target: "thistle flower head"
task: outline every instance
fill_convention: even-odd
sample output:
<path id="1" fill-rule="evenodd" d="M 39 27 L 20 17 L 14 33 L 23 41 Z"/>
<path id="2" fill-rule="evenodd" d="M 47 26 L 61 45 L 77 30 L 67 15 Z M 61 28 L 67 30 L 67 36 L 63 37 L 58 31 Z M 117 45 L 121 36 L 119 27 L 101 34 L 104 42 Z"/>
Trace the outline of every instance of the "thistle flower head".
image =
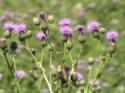
<path id="1" fill-rule="evenodd" d="M 112 41 L 114 41 L 115 42 L 118 37 L 118 32 L 114 31 L 110 31 L 106 33 L 106 36 L 107 40 Z"/>
<path id="2" fill-rule="evenodd" d="M 21 79 L 26 76 L 26 74 L 24 70 L 19 70 L 17 71 L 16 72 L 16 78 Z"/>
<path id="3" fill-rule="evenodd" d="M 46 14 L 43 10 L 42 12 L 40 12 L 38 16 L 42 19 L 45 19 Z"/>
<path id="4" fill-rule="evenodd" d="M 67 37 L 71 37 L 72 35 L 72 28 L 67 26 L 63 27 L 62 28 L 61 26 L 60 31 L 63 35 Z"/>
<path id="5" fill-rule="evenodd" d="M 15 24 L 15 30 L 17 33 L 21 33 L 25 32 L 27 28 L 26 24 L 21 23 L 19 24 Z"/>
<path id="6" fill-rule="evenodd" d="M 78 72 L 76 75 L 77 75 L 77 80 L 79 81 L 83 79 L 83 78 L 82 74 Z"/>
<path id="7" fill-rule="evenodd" d="M 89 32 L 98 31 L 99 27 L 100 27 L 100 23 L 97 21 L 92 21 L 87 24 L 87 29 Z"/>
<path id="8" fill-rule="evenodd" d="M 73 21 L 69 18 L 63 18 L 65 19 L 61 19 L 59 22 L 59 25 L 62 26 L 67 26 L 71 24 L 72 22 Z"/>
<path id="9" fill-rule="evenodd" d="M 38 32 L 36 35 L 37 39 L 41 41 L 46 39 L 47 38 L 46 34 L 42 31 Z"/>
<path id="10" fill-rule="evenodd" d="M 10 31 L 14 30 L 15 26 L 12 22 L 6 22 L 4 25 L 4 29 Z"/>
<path id="11" fill-rule="evenodd" d="M 84 28 L 84 26 L 82 25 L 77 25 L 76 28 L 76 30 L 80 32 L 80 33 L 83 32 Z"/>
<path id="12" fill-rule="evenodd" d="M 2 21 L 6 20 L 6 16 L 5 15 L 1 15 L 0 17 L 0 21 Z"/>

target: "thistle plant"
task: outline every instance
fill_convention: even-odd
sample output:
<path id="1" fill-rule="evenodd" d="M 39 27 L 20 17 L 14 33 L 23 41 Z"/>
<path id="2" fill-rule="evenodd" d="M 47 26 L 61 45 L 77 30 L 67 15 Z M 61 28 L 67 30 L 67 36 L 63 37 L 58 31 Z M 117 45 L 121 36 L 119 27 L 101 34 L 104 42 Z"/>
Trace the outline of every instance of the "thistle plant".
<path id="1" fill-rule="evenodd" d="M 26 58 L 32 59 L 32 63 L 30 63 L 34 65 L 34 68 L 30 70 L 30 76 L 28 76 L 34 78 L 34 82 L 37 82 L 36 86 L 37 88 L 36 89 L 37 93 L 41 93 L 42 86 L 43 82 L 46 83 L 47 87 L 48 87 L 49 93 L 96 93 L 100 91 L 101 91 L 101 86 L 99 86 L 99 81 L 109 61 L 113 56 L 117 49 L 117 44 L 116 46 L 118 36 L 118 32 L 114 31 L 112 31 L 104 32 L 106 31 L 98 21 L 90 21 L 87 25 L 83 24 L 74 25 L 72 19 L 68 18 L 63 18 L 59 20 L 58 25 L 53 15 L 48 15 L 44 12 L 41 12 L 33 18 L 34 27 L 39 29 L 35 34 L 34 36 L 34 31 L 28 29 L 29 26 L 23 23 L 18 23 L 8 22 L 4 24 L 4 28 L 5 32 L 4 31 L 3 37 L 0 38 L 0 47 L 6 62 L 11 78 L 11 79 L 15 81 L 14 88 L 15 86 L 15 93 L 22 93 L 21 83 L 25 81 L 25 77 L 28 77 L 27 73 L 22 69 L 18 69 L 21 67 L 17 65 L 17 61 L 16 61 L 18 56 L 16 52 L 19 48 L 19 44 L 23 44 L 24 48 L 20 51 L 24 51 L 23 54 L 29 56 Z M 85 59 L 87 64 L 88 64 L 88 69 L 87 74 L 84 74 L 78 71 L 77 65 L 81 58 L 83 59 L 84 57 L 84 52 L 88 43 L 87 37 L 89 37 L 95 40 L 95 42 L 100 45 L 98 45 L 100 53 L 98 56 L 99 60 L 98 64 L 96 63 L 94 55 L 89 57 Z M 51 26 L 55 24 L 55 30 L 60 34 L 58 38 L 57 38 L 59 41 L 59 45 L 54 42 L 53 37 L 55 37 L 55 33 L 51 31 Z M 35 39 L 38 44 L 39 47 L 33 48 L 32 47 L 33 44 L 32 39 Z M 75 46 L 79 47 L 79 51 L 75 51 Z M 107 43 L 108 44 L 103 44 L 102 39 L 104 39 Z M 12 60 L 8 59 L 8 55 L 12 56 Z M 11 41 L 14 36 L 15 40 L 16 41 Z M 12 42 L 9 46 L 8 42 Z M 78 55 L 74 57 L 74 53 Z M 56 60 L 57 56 L 59 60 Z M 96 49 L 95 51 L 92 52 L 96 52 Z"/>

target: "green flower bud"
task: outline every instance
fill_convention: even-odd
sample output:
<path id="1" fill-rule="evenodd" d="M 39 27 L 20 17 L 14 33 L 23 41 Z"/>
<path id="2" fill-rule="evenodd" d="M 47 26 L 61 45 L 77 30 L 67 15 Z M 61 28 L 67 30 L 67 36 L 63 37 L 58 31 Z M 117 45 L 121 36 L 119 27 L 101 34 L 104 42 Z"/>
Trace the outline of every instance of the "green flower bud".
<path id="1" fill-rule="evenodd" d="M 66 43 L 66 48 L 69 50 L 71 50 L 73 46 L 72 42 L 69 38 Z"/>
<path id="2" fill-rule="evenodd" d="M 26 37 L 28 38 L 32 36 L 32 31 L 28 30 L 26 33 Z"/>
<path id="3" fill-rule="evenodd" d="M 40 25 L 40 19 L 38 17 L 34 17 L 33 19 L 33 23 L 36 25 Z"/>
<path id="4" fill-rule="evenodd" d="M 41 30 L 46 31 L 48 30 L 48 24 L 46 22 L 42 21 L 40 25 Z"/>
<path id="5" fill-rule="evenodd" d="M 48 43 L 44 40 L 42 41 L 41 42 L 42 47 L 45 47 L 47 44 Z"/>
<path id="6" fill-rule="evenodd" d="M 51 44 L 48 45 L 48 50 L 51 51 L 53 51 L 54 45 L 53 44 L 49 45 Z"/>
<path id="7" fill-rule="evenodd" d="M 67 38 L 63 36 L 62 35 L 61 40 L 64 44 L 65 43 L 67 42 L 68 38 Z"/>
<path id="8" fill-rule="evenodd" d="M 26 36 L 25 32 L 23 35 L 23 33 L 19 35 L 18 39 L 21 41 L 25 41 L 26 37 Z"/>
<path id="9" fill-rule="evenodd" d="M 100 37 L 100 33 L 96 31 L 95 30 L 92 34 L 94 38 L 99 39 Z"/>
<path id="10" fill-rule="evenodd" d="M 100 28 L 99 32 L 101 33 L 99 34 L 103 34 L 107 31 L 106 30 L 105 28 Z"/>
<path id="11" fill-rule="evenodd" d="M 48 23 L 52 24 L 54 21 L 54 16 L 53 15 L 49 15 L 48 18 Z"/>
<path id="12" fill-rule="evenodd" d="M 88 60 L 88 62 L 90 65 L 94 64 L 94 60 L 93 57 L 89 57 Z"/>
<path id="13" fill-rule="evenodd" d="M 79 35 L 78 39 L 79 43 L 83 44 L 83 42 L 84 44 L 86 40 L 84 36 L 83 35 Z"/>
<path id="14" fill-rule="evenodd" d="M 0 38 L 0 47 L 1 49 L 5 49 L 7 47 L 6 40 L 5 38 Z"/>
<path id="15" fill-rule="evenodd" d="M 4 37 L 6 38 L 10 38 L 11 36 L 11 32 L 7 30 L 4 32 Z"/>
<path id="16" fill-rule="evenodd" d="M 41 68 L 42 67 L 42 63 L 40 62 L 36 62 L 36 64 L 37 68 Z"/>
<path id="17" fill-rule="evenodd" d="M 108 48 L 108 52 L 111 54 L 115 53 L 116 49 L 116 44 L 114 43 L 110 43 L 109 47 Z"/>
<path id="18" fill-rule="evenodd" d="M 80 85 L 83 85 L 81 86 L 85 85 L 85 80 L 81 80 L 80 83 Z"/>
<path id="19" fill-rule="evenodd" d="M 96 92 L 100 92 L 101 91 L 101 87 L 99 86 L 93 89 L 95 90 L 92 91 Z"/>

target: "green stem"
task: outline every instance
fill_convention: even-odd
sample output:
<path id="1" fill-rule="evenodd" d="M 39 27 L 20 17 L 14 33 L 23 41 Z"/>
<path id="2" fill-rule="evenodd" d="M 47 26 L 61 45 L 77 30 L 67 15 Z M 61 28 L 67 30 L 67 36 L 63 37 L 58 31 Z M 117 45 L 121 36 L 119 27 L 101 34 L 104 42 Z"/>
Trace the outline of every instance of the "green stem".
<path id="1" fill-rule="evenodd" d="M 64 63 L 65 58 L 66 46 L 65 42 L 64 44 L 63 55 L 62 60 Z"/>
<path id="2" fill-rule="evenodd" d="M 102 59 L 98 69 L 97 68 L 97 72 L 94 78 L 94 82 L 96 80 L 100 72 L 101 73 L 102 73 L 106 65 L 107 64 L 110 57 L 108 53 L 106 56 L 106 60 L 104 65 L 103 66 L 104 61 L 103 63 Z M 89 89 L 89 92 L 92 88 L 92 84 Z"/>
<path id="3" fill-rule="evenodd" d="M 39 62 L 37 60 L 33 54 L 30 50 L 29 48 L 28 39 L 26 42 L 26 48 L 27 50 L 30 54 L 35 62 Z"/>
<path id="4" fill-rule="evenodd" d="M 89 89 L 90 81 L 92 73 L 92 66 L 90 64 L 89 73 L 88 80 L 86 90 L 85 88 L 85 93 L 87 93 L 88 89 Z"/>
<path id="5" fill-rule="evenodd" d="M 14 77 L 11 66 L 7 57 L 7 55 L 4 51 L 3 55 L 6 61 L 8 69 L 9 69 L 10 74 L 12 78 Z"/>
<path id="6" fill-rule="evenodd" d="M 49 63 L 50 67 L 50 84 L 52 84 L 52 75 L 51 71 L 52 59 L 52 52 L 50 52 L 50 65 Z"/>
<path id="7" fill-rule="evenodd" d="M 69 83 L 72 75 L 74 71 L 75 63 L 74 63 L 72 58 L 71 51 L 69 51 L 69 55 L 71 62 L 72 65 L 70 74 L 68 79 L 68 83 Z"/>
<path id="8" fill-rule="evenodd" d="M 45 71 L 42 65 L 43 59 L 44 49 L 42 49 L 41 56 L 41 68 L 40 68 L 43 73 L 43 76 L 47 84 L 50 91 L 50 93 L 53 93 L 51 86 L 45 73 Z M 32 53 L 29 48 L 28 41 L 26 43 L 26 48 L 31 55 L 35 62 L 38 62 L 34 55 Z M 40 86 L 38 87 L 41 87 L 41 80 L 40 82 Z"/>
<path id="9" fill-rule="evenodd" d="M 44 49 L 42 49 L 41 56 L 41 68 L 40 66 L 42 73 L 43 71 L 43 76 L 48 86 L 50 93 L 53 93 L 51 85 L 46 75 L 45 70 L 43 67 L 42 62 L 43 64 L 43 59 Z M 40 83 L 41 85 L 41 82 Z"/>
<path id="10" fill-rule="evenodd" d="M 17 89 L 17 93 L 21 93 L 21 91 L 18 79 L 15 77 L 15 80 Z M 13 56 L 14 69 L 15 73 L 17 69 L 16 67 L 15 56 Z"/>
<path id="11" fill-rule="evenodd" d="M 83 49 L 82 45 L 79 53 L 79 54 L 77 58 L 78 61 L 80 57 Z"/>

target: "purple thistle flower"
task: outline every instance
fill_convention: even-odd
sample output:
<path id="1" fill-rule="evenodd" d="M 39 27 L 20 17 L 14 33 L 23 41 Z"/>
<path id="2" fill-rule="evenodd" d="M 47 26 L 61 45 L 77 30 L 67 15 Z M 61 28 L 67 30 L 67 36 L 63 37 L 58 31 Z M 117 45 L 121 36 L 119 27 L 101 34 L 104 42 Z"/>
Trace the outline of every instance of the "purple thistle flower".
<path id="1" fill-rule="evenodd" d="M 60 31 L 64 36 L 68 37 L 72 37 L 72 28 L 67 26 L 63 27 L 62 28 L 61 26 Z"/>
<path id="2" fill-rule="evenodd" d="M 1 17 L 0 15 L 0 21 L 2 21 L 6 20 L 6 16 L 2 15 Z"/>
<path id="3" fill-rule="evenodd" d="M 9 11 L 7 11 L 3 14 L 7 17 L 13 17 L 14 16 L 13 12 Z"/>
<path id="4" fill-rule="evenodd" d="M 79 81 L 83 79 L 83 78 L 82 74 L 78 72 L 76 75 L 77 75 L 77 80 Z"/>
<path id="5" fill-rule="evenodd" d="M 59 22 L 59 25 L 62 26 L 67 26 L 71 24 L 72 22 L 73 21 L 69 18 L 63 18 L 65 19 L 61 19 Z"/>
<path id="6" fill-rule="evenodd" d="M 19 24 L 15 24 L 15 31 L 19 33 L 21 33 L 25 31 L 26 31 L 27 28 L 26 24 L 21 23 Z"/>
<path id="7" fill-rule="evenodd" d="M 99 27 L 100 27 L 100 23 L 97 21 L 92 21 L 87 24 L 87 29 L 89 32 L 98 31 Z"/>
<path id="8" fill-rule="evenodd" d="M 26 76 L 26 74 L 24 70 L 20 70 L 16 71 L 16 75 L 15 73 L 16 78 L 21 79 Z"/>
<path id="9" fill-rule="evenodd" d="M 76 30 L 80 32 L 81 34 L 83 32 L 84 28 L 85 27 L 81 25 L 77 25 L 79 26 L 76 26 Z"/>
<path id="10" fill-rule="evenodd" d="M 90 80 L 90 84 L 96 87 L 100 85 L 100 81 L 98 80 Z"/>
<path id="11" fill-rule="evenodd" d="M 47 38 L 46 34 L 42 31 L 41 31 L 37 33 L 36 36 L 38 40 L 42 41 L 46 39 Z"/>
<path id="12" fill-rule="evenodd" d="M 110 31 L 106 33 L 106 36 L 107 40 L 115 42 L 118 37 L 118 32 L 114 31 Z"/>
<path id="13" fill-rule="evenodd" d="M 14 30 L 15 26 L 12 22 L 6 22 L 4 25 L 4 29 L 7 30 L 11 31 Z"/>
<path id="14" fill-rule="evenodd" d="M 42 11 L 43 12 L 40 12 L 38 16 L 42 19 L 45 19 L 46 13 Z"/>

